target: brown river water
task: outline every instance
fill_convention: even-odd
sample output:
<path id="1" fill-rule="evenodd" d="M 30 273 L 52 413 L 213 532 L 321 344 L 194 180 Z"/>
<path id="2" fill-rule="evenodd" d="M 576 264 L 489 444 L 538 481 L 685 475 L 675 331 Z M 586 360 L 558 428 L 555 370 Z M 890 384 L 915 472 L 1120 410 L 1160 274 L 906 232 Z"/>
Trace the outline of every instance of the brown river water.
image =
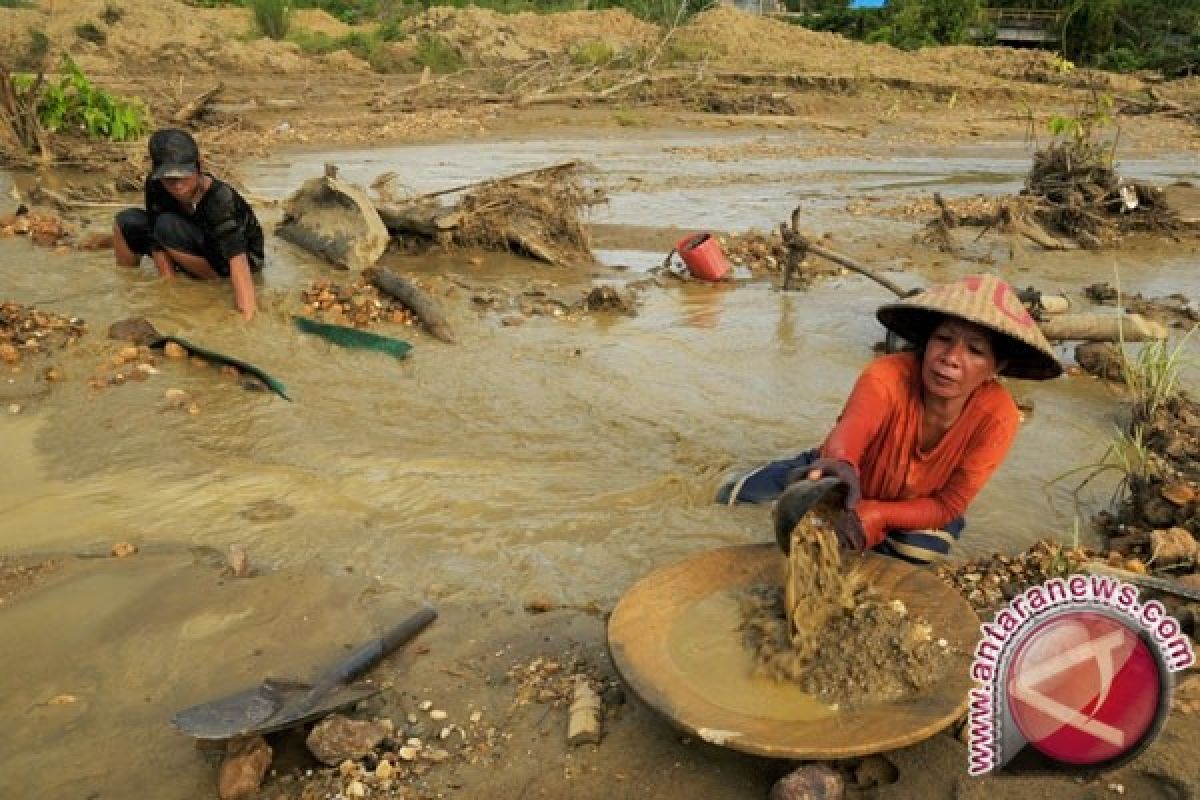
<path id="1" fill-rule="evenodd" d="M 832 278 L 807 291 L 783 294 L 766 282 L 726 286 L 691 285 L 645 291 L 637 316 L 533 317 L 520 327 L 502 327 L 496 314 L 475 312 L 465 289 L 441 298 L 460 340 L 452 347 L 413 330 L 399 332 L 416 345 L 407 361 L 337 348 L 294 331 L 288 316 L 300 310 L 299 289 L 315 277 L 345 278 L 294 247 L 268 236 L 268 265 L 260 287 L 260 317 L 246 326 L 232 312 L 228 288 L 157 280 L 148 262 L 139 271 L 115 268 L 108 253 L 52 254 L 21 239 L 0 240 L 3 297 L 87 320 L 91 333 L 59 361 L 67 378 L 46 392 L 8 389 L 21 413 L 0 413 L 0 550 L 6 554 L 105 553 L 119 539 L 134 542 L 147 554 L 241 545 L 263 570 L 287 568 L 364 576 L 384 588 L 457 604 L 516 606 L 534 594 L 606 608 L 650 569 L 707 548 L 769 540 L 767 509 L 716 507 L 712 494 L 728 472 L 818 444 L 882 333 L 871 312 L 889 297 L 881 287 L 855 274 Z M 901 285 L 920 285 L 980 268 L 908 245 L 914 225 L 880 216 L 851 217 L 842 210 L 849 199 L 1015 191 L 1030 156 L 1017 142 L 931 154 L 897 153 L 870 159 L 788 156 L 791 138 L 642 133 L 635 139 L 590 136 L 464 143 L 283 156 L 243 169 L 256 195 L 280 198 L 333 159 L 348 179 L 364 182 L 390 169 L 420 192 L 576 157 L 590 162 L 613 196 L 593 217 L 608 226 L 653 227 L 670 243 L 672 227 L 731 231 L 775 225 L 802 203 L 810 230 L 834 233 L 834 245 L 879 266 Z M 961 554 L 1017 550 L 1046 535 L 1070 539 L 1078 515 L 1084 541 L 1089 541 L 1085 519 L 1105 502 L 1113 484 L 1097 481 L 1074 507 L 1068 482 L 1048 486 L 1052 478 L 1099 459 L 1125 411 L 1119 397 L 1088 377 L 1011 387 L 1032 406 L 1012 454 L 971 508 Z M 205 369 L 167 362 L 153 379 L 94 393 L 85 386 L 92 369 L 116 350 L 104 334 L 111 321 L 146 315 L 159 329 L 253 362 L 285 382 L 295 402 L 245 391 Z M 1068 291 L 1119 275 L 1125 292 L 1198 294 L 1195 248 L 1159 246 L 1103 254 L 1022 252 L 1000 268 L 1015 284 Z M 550 280 L 576 295 L 596 279 L 620 282 L 661 260 L 664 251 L 615 246 L 598 253 L 609 267 L 573 274 L 498 256 L 472 266 L 465 255 L 388 259 L 415 276 L 453 273 L 476 285 Z M 0 675 L 14 715 L 56 691 L 41 677 L 45 666 L 71 657 L 70 632 L 36 624 L 56 613 L 0 611 Z M 1130 173 L 1164 181 L 1195 177 L 1194 163 L 1166 153 L 1127 163 Z M 695 148 L 765 142 L 772 154 L 716 161 Z M 110 601 L 115 582 L 77 586 L 70 607 Z M 202 407 L 198 417 L 165 408 L 167 387 L 185 388 Z M 299 603 L 321 603 L 316 584 L 279 589 Z M 191 623 L 218 631 L 237 620 L 230 609 Z M 88 674 L 122 668 L 89 658 Z M 0 756 L 0 775 L 13 778 L 14 764 Z M 200 618 L 205 599 L 199 587 L 191 599 Z M 151 654 L 124 654 L 138 664 Z"/>

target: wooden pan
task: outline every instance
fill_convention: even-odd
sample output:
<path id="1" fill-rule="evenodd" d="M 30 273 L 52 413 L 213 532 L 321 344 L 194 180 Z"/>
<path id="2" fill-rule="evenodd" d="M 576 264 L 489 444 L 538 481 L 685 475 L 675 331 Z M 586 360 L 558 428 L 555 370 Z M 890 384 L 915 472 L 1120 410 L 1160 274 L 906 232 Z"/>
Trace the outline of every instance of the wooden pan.
<path id="1" fill-rule="evenodd" d="M 965 599 L 928 570 L 871 553 L 862 556 L 865 575 L 885 599 L 900 599 L 910 612 L 931 623 L 934 638 L 946 638 L 954 658 L 940 684 L 887 703 L 835 710 L 820 705 L 795 689 L 740 673 L 731 680 L 745 679 L 749 692 L 725 692 L 726 677 L 713 684 L 703 645 L 691 651 L 680 647 L 681 634 L 735 638 L 740 648 L 740 633 L 731 617 L 714 625 L 695 626 L 696 607 L 724 601 L 734 590 L 755 585 L 782 585 L 786 562 L 774 543 L 720 548 L 652 572 L 632 587 L 618 603 L 608 623 L 608 641 L 614 664 L 631 687 L 648 704 L 683 729 L 710 742 L 757 755 L 795 759 L 831 759 L 855 757 L 901 748 L 937 734 L 965 713 L 968 701 L 970 659 L 979 637 L 979 619 Z M 795 691 L 796 701 L 781 700 L 776 691 Z M 803 698 L 820 713 L 798 712 Z M 755 697 L 760 688 L 771 697 Z"/>

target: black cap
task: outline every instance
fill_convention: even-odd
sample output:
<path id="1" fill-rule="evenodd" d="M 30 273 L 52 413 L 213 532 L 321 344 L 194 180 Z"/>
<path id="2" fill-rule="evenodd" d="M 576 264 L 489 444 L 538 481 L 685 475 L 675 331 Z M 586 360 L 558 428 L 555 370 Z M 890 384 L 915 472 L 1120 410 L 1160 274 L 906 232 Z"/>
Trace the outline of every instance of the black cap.
<path id="1" fill-rule="evenodd" d="M 171 128 L 157 130 L 149 139 L 149 149 L 154 168 L 150 178 L 154 179 L 186 177 L 199 171 L 199 152 L 196 142 L 187 131 Z"/>

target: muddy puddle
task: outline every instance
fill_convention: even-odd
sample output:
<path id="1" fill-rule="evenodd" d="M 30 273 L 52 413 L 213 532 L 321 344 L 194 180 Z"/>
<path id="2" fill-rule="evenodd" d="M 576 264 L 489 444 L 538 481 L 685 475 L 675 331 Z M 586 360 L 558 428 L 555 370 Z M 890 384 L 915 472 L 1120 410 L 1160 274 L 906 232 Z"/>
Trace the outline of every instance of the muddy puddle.
<path id="1" fill-rule="evenodd" d="M 6 298 L 85 319 L 92 332 L 71 350 L 35 366 L 59 365 L 65 378 L 47 390 L 11 373 L 1 381 L 0 546 L 6 553 L 106 553 L 114 541 L 131 541 L 148 553 L 240 545 L 261 569 L 299 568 L 367 580 L 380 592 L 470 606 L 514 608 L 533 595 L 608 609 L 637 578 L 661 565 L 705 549 L 771 539 L 767 509 L 715 507 L 710 498 L 728 472 L 817 445 L 883 333 L 871 313 L 887 297 L 877 285 L 856 276 L 835 277 L 805 292 L 782 294 L 766 281 L 733 287 L 688 285 L 644 292 L 636 316 L 533 317 L 511 329 L 471 303 L 471 289 L 446 284 L 440 298 L 461 342 L 451 347 L 411 329 L 379 329 L 416 345 L 407 361 L 337 348 L 292 329 L 302 290 L 315 277 L 348 278 L 270 236 L 258 320 L 246 326 L 233 314 L 227 288 L 156 280 L 151 267 L 118 270 L 106 253 L 52 253 L 20 240 L 0 240 Z M 551 281 L 571 292 L 658 264 L 665 250 L 620 246 L 620 226 L 650 226 L 669 243 L 672 227 L 732 230 L 773 227 L 802 201 L 812 230 L 833 231 L 839 247 L 892 270 L 893 279 L 914 287 L 980 267 L 911 247 L 913 224 L 882 217 L 852 218 L 843 209 L 853 196 L 920 197 L 935 189 L 964 194 L 1012 190 L 1024 167 L 1019 143 L 936 157 L 790 158 L 787 147 L 741 161 L 706 159 L 702 148 L 751 144 L 762 137 L 681 135 L 477 142 L 282 157 L 244 169 L 254 193 L 278 198 L 332 160 L 355 182 L 393 169 L 418 192 L 581 157 L 615 190 L 593 219 L 610 227 L 604 265 L 576 275 L 497 255 L 472 264 L 465 255 L 387 256 L 391 265 L 421 277 L 450 273 L 467 283 Z M 1100 458 L 1124 411 L 1117 397 L 1094 380 L 1076 379 L 1012 388 L 1029 411 L 1012 455 L 972 507 L 962 554 L 1018 550 L 1045 536 L 1070 537 L 1076 515 L 1068 487 L 1046 481 Z M 161 330 L 249 361 L 283 381 L 295 402 L 246 391 L 203 368 L 168 362 L 150 380 L 93 392 L 87 376 L 117 348 L 104 337 L 110 322 L 145 315 Z M 1196 294 L 1195 252 L 1158 245 L 1109 255 L 1020 253 L 1006 273 L 1014 283 L 1071 289 L 1118 274 L 1126 292 Z M 8 614 L 11 632 L 0 663 L 9 696 L 73 652 L 67 638 L 27 659 L 25 646 L 44 637 L 33 617 Z M 87 671 L 99 694 L 139 653 L 130 650 L 116 660 L 89 656 Z M 50 736 L 49 710 L 13 708 L 24 742 Z M 104 581 L 78 583 L 67 600 L 80 610 L 112 595 Z M 1142 162 L 1146 176 L 1181 176 L 1191 167 L 1170 155 Z M 326 583 L 316 581 L 294 590 L 308 601 L 347 602 Z M 197 401 L 200 414 L 179 413 L 163 400 L 167 388 L 181 388 Z M 146 690 L 155 717 L 196 697 Z M 149 585 L 140 599 L 122 594 L 123 614 L 138 616 L 154 608 Z M 201 615 L 210 599 L 199 579 L 180 582 Z M 182 758 L 174 742 L 168 756 L 149 746 L 160 775 Z M 149 718 L 111 716 L 112 728 L 148 730 Z M 169 649 L 170 672 L 199 658 L 195 651 Z M 1098 480 L 1083 497 L 1098 508 L 1112 488 Z M 208 617 L 190 622 L 183 638 L 226 622 Z M 38 683 L 30 704 L 67 690 Z"/>

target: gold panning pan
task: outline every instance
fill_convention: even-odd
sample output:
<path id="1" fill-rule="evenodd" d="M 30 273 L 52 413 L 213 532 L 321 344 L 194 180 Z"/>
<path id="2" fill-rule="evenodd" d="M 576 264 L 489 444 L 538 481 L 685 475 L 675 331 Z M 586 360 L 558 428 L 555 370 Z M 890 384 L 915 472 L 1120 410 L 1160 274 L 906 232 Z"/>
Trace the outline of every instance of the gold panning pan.
<path id="1" fill-rule="evenodd" d="M 641 699 L 683 729 L 712 743 L 763 756 L 797 759 L 848 758 L 892 750 L 918 742 L 948 727 L 965 713 L 972 684 L 969 673 L 971 655 L 978 640 L 979 620 L 965 598 L 931 572 L 872 552 L 861 556 L 863 575 L 886 600 L 902 600 L 909 612 L 931 623 L 934 638 L 946 639 L 953 658 L 939 684 L 888 702 L 852 708 L 830 708 L 794 686 L 751 675 L 752 654 L 743 646 L 736 592 L 755 585 L 783 585 L 785 561 L 774 543 L 715 549 L 659 569 L 639 581 L 621 598 L 608 622 L 608 642 L 615 666 Z"/>

